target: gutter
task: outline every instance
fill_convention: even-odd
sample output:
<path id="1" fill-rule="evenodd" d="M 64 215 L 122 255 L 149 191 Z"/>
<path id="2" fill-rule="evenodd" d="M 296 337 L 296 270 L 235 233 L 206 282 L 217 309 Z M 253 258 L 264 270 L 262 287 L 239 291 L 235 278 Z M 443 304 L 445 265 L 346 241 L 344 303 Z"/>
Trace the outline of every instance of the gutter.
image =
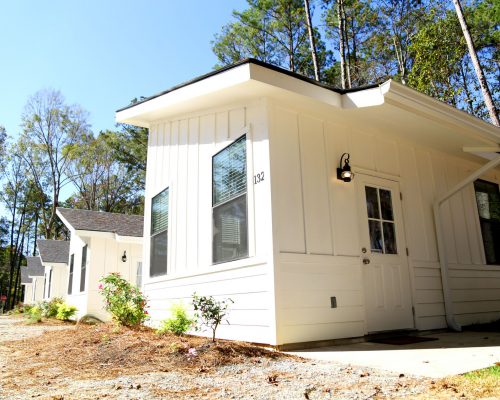
<path id="1" fill-rule="evenodd" d="M 435 224 L 439 258 L 441 273 L 441 277 L 447 326 L 452 330 L 457 332 L 461 332 L 461 326 L 456 322 L 453 310 L 453 306 L 449 284 L 448 266 L 446 254 L 445 241 L 441 218 L 440 211 L 442 204 L 451 197 L 484 174 L 499 165 L 500 165 L 500 156 L 497 156 L 492 160 L 460 182 L 454 187 L 438 198 L 433 204 L 434 220 Z"/>

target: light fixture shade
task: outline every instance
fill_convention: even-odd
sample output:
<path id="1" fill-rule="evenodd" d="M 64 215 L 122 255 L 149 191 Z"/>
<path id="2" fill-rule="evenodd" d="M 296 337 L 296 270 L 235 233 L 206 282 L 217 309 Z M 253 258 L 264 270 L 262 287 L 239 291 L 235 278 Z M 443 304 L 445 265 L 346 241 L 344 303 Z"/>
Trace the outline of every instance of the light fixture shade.
<path id="1" fill-rule="evenodd" d="M 126 262 L 127 260 L 126 252 L 125 250 L 121 258 L 122 262 Z"/>
<path id="2" fill-rule="evenodd" d="M 339 168 L 337 168 L 337 179 L 341 180 L 345 182 L 349 182 L 353 179 L 354 175 L 349 164 L 349 160 L 350 156 L 349 153 L 344 153 L 341 157 L 339 165 Z M 342 161 L 344 161 L 344 165 L 342 165 Z"/>

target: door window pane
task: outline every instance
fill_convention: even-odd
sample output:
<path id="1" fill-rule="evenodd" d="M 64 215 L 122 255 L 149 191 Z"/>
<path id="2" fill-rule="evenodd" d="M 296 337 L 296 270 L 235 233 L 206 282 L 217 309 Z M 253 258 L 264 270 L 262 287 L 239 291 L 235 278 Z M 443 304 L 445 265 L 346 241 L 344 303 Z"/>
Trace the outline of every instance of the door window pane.
<path id="1" fill-rule="evenodd" d="M 397 248 L 392 199 L 392 193 L 390 190 L 367 186 L 365 188 L 369 233 L 371 251 L 376 253 L 393 254 L 397 254 Z"/>
<path id="2" fill-rule="evenodd" d="M 486 261 L 487 264 L 500 265 L 500 194 L 498 185 L 491 182 L 480 180 L 476 180 L 474 184 L 482 237 Z"/>
<path id="3" fill-rule="evenodd" d="M 370 244 L 371 250 L 372 252 L 383 253 L 383 245 L 382 234 L 380 225 L 380 221 L 374 220 L 369 220 L 368 222 L 369 226 Z"/>
<path id="4" fill-rule="evenodd" d="M 381 208 L 382 215 L 382 219 L 390 221 L 394 221 L 393 212 L 391 194 L 390 190 L 379 189 Z"/>
<path id="5" fill-rule="evenodd" d="M 385 253 L 388 254 L 397 254 L 397 250 L 395 232 L 395 228 L 394 223 L 390 222 L 383 222 L 383 229 L 384 243 Z"/>
<path id="6" fill-rule="evenodd" d="M 366 186 L 365 188 L 368 218 L 374 218 L 378 219 L 380 218 L 379 209 L 378 196 L 377 192 L 377 188 Z"/>

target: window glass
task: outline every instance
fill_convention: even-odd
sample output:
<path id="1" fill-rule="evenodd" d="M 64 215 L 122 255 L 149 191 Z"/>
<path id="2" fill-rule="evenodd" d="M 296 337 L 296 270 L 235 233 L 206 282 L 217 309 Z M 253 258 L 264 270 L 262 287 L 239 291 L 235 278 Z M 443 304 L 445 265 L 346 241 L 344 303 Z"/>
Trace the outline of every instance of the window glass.
<path id="1" fill-rule="evenodd" d="M 494 183 L 481 180 L 477 180 L 474 184 L 477 205 L 485 254 L 486 264 L 500 265 L 500 199 L 499 186 Z"/>
<path id="2" fill-rule="evenodd" d="M 52 270 L 51 268 L 49 272 L 48 287 L 48 292 L 47 297 L 50 298 L 51 292 L 51 286 L 52 274 Z"/>
<path id="3" fill-rule="evenodd" d="M 213 157 L 213 263 L 219 263 L 234 260 L 248 256 L 247 192 L 246 162 L 246 137 L 243 136 Z"/>
<path id="4" fill-rule="evenodd" d="M 375 188 L 366 186 L 365 188 L 366 198 L 368 217 L 371 218 L 379 218 L 379 205 L 378 200 L 377 189 Z"/>
<path id="5" fill-rule="evenodd" d="M 366 185 L 365 189 L 369 234 L 371 251 L 375 253 L 393 254 L 397 254 L 397 248 L 392 198 L 392 194 L 390 190 L 367 186 Z"/>
<path id="6" fill-rule="evenodd" d="M 246 193 L 246 142 L 245 135 L 231 145 L 223 150 L 213 157 L 213 206 L 229 200 L 242 193 Z"/>
<path id="7" fill-rule="evenodd" d="M 80 292 L 83 292 L 85 289 L 86 274 L 87 254 L 87 245 L 85 245 L 82 249 L 81 271 L 80 278 Z"/>
<path id="8" fill-rule="evenodd" d="M 70 266 L 69 275 L 68 290 L 68 294 L 72 294 L 73 279 L 74 261 L 74 255 L 73 253 L 70 257 Z"/>
<path id="9" fill-rule="evenodd" d="M 394 221 L 392 205 L 391 191 L 382 189 L 379 189 L 381 208 L 382 215 L 382 219 L 390 221 Z"/>
<path id="10" fill-rule="evenodd" d="M 138 261 L 140 262 L 137 262 L 136 280 L 136 286 L 140 288 L 142 285 L 142 261 Z"/>
<path id="11" fill-rule="evenodd" d="M 169 189 L 167 188 L 152 199 L 151 216 L 151 230 L 150 269 L 150 277 L 167 274 L 167 259 L 168 237 Z"/>

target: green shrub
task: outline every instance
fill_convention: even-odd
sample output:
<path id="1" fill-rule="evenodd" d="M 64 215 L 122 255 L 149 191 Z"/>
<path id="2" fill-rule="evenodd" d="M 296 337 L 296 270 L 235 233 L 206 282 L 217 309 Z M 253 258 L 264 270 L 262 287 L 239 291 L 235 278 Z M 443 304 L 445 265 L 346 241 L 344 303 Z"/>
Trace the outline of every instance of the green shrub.
<path id="1" fill-rule="evenodd" d="M 62 304 L 59 304 L 57 312 L 56 317 L 58 320 L 67 321 L 72 317 L 74 316 L 77 310 L 76 306 L 69 305 L 65 303 L 60 303 Z"/>
<path id="2" fill-rule="evenodd" d="M 113 273 L 99 280 L 103 283 L 98 287 L 105 300 L 105 308 L 112 316 L 115 321 L 119 324 L 127 326 L 140 326 L 148 317 L 148 312 L 145 310 L 146 306 L 146 298 L 137 287 L 131 285 L 128 281 L 121 277 L 119 273 Z"/>
<path id="3" fill-rule="evenodd" d="M 201 326 L 205 326 L 212 330 L 212 341 L 215 342 L 216 330 L 226 316 L 229 303 L 234 303 L 233 300 L 229 299 L 217 301 L 213 296 L 198 296 L 195 292 L 193 295 L 193 305 L 195 312 L 195 316 L 197 323 L 197 329 L 201 329 Z"/>
<path id="4" fill-rule="evenodd" d="M 173 333 L 177 335 L 181 335 L 187 332 L 194 322 L 195 321 L 188 316 L 185 306 L 181 304 L 173 304 L 170 310 L 171 312 L 171 317 L 162 321 L 161 326 L 157 331 L 157 333 L 162 334 L 169 332 Z"/>
<path id="5" fill-rule="evenodd" d="M 42 318 L 42 311 L 41 307 L 37 306 L 33 306 L 27 315 L 29 319 L 27 320 L 31 323 L 36 323 L 41 322 Z"/>
<path id="6" fill-rule="evenodd" d="M 57 297 L 55 298 L 54 298 L 49 301 L 43 301 L 39 303 L 38 304 L 40 308 L 42 313 L 42 317 L 47 318 L 52 318 L 56 317 L 58 310 L 59 305 L 64 303 L 63 299 L 58 297 Z"/>
<path id="7" fill-rule="evenodd" d="M 29 312 L 32 307 L 31 305 L 23 304 L 24 303 L 19 303 L 11 310 L 7 312 L 8 315 L 12 315 L 25 314 Z"/>

